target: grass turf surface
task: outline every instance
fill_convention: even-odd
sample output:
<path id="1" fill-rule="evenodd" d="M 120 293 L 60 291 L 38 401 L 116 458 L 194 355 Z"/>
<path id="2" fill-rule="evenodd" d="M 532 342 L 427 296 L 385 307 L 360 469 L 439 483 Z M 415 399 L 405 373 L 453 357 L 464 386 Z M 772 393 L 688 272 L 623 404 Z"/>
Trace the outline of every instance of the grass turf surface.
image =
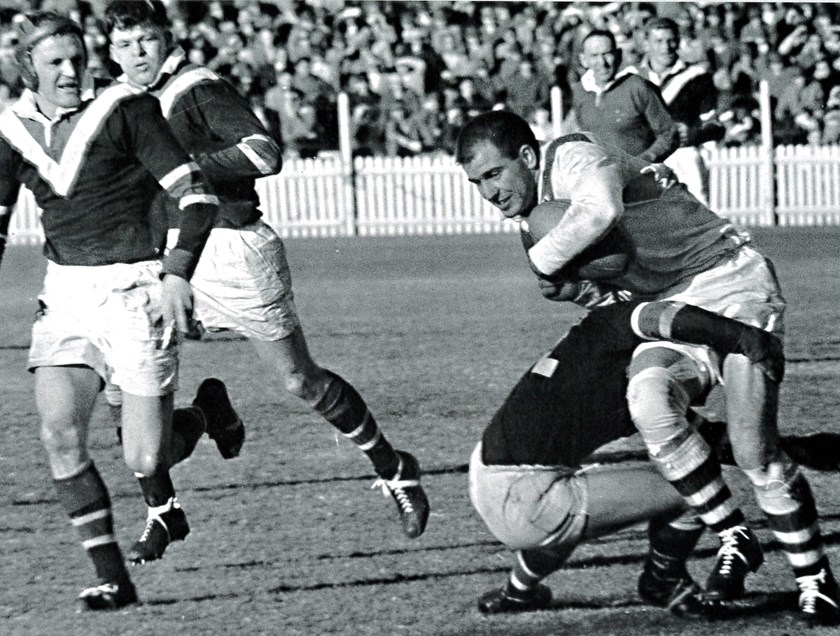
<path id="1" fill-rule="evenodd" d="M 361 391 L 391 442 L 419 456 L 432 509 L 428 531 L 417 541 L 403 538 L 392 502 L 369 488 L 374 476 L 364 456 L 256 367 L 247 342 L 225 337 L 185 345 L 178 404 L 188 403 L 201 379 L 212 374 L 225 380 L 249 431 L 241 458 L 225 462 L 205 438 L 192 458 L 172 472 L 193 531 L 183 544 L 173 544 L 162 561 L 131 569 L 144 604 L 112 615 L 75 615 L 75 594 L 93 581 L 93 571 L 54 495 L 38 433 L 31 378 L 24 370 L 30 327 L 44 264 L 37 247 L 9 247 L 0 272 L 0 370 L 2 374 L 0 481 L 2 487 L 0 624 L 1 634 L 158 634 L 176 630 L 186 634 L 739 634 L 743 636 L 796 633 L 802 630 L 791 607 L 794 581 L 738 473 L 726 472 L 767 548 L 767 564 L 747 581 L 752 594 L 731 619 L 714 623 L 686 622 L 638 602 L 634 585 L 646 547 L 644 527 L 634 527 L 579 548 L 566 569 L 546 580 L 556 595 L 552 611 L 486 619 L 474 609 L 480 593 L 503 582 L 510 562 L 508 552 L 492 538 L 472 511 L 467 495 L 465 463 L 488 420 L 522 372 L 582 315 L 578 309 L 542 300 L 515 235 L 292 240 L 287 242 L 299 311 L 315 359 L 349 379 Z M 782 395 L 780 425 L 784 432 L 840 431 L 835 418 L 840 406 L 840 300 L 839 228 L 753 229 L 756 245 L 774 259 L 789 304 L 786 345 L 789 363 Z M 98 407 L 91 431 L 91 450 L 112 494 L 119 540 L 125 548 L 141 532 L 146 511 L 132 477 L 122 462 L 103 404 Z M 840 503 L 835 497 L 838 475 L 808 472 L 820 506 L 830 559 L 840 568 Z M 701 582 L 711 565 L 716 541 L 707 535 L 690 569 Z"/>

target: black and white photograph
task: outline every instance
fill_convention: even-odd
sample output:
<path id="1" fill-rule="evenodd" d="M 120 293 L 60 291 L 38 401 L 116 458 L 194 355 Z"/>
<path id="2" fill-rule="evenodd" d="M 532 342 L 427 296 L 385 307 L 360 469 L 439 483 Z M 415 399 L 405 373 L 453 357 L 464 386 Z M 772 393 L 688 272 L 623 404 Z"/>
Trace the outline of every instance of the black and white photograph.
<path id="1" fill-rule="evenodd" d="M 832 2 L 557 2 L 544 0 L 0 0 L 0 573 L 0 634 L 13 636 L 206 635 L 350 636 L 829 635 L 840 629 L 840 363 L 840 4 Z"/>

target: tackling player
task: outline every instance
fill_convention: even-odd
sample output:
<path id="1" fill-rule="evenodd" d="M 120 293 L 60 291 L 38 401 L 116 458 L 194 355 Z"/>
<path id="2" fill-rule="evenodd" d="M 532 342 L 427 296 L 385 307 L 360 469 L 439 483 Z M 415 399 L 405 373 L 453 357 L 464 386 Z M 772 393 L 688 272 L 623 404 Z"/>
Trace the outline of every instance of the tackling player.
<path id="1" fill-rule="evenodd" d="M 311 358 L 294 304 L 290 273 L 281 239 L 262 219 L 254 179 L 278 173 L 281 167 L 280 150 L 243 99 L 228 83 L 206 68 L 189 63 L 183 50 L 173 43 L 165 7 L 160 1 L 117 0 L 106 7 L 105 18 L 111 54 L 123 71 L 120 81 L 157 97 L 173 131 L 210 180 L 220 199 L 220 214 L 191 281 L 195 295 L 195 317 L 207 330 L 232 330 L 248 338 L 260 358 L 288 392 L 306 401 L 318 413 L 366 454 L 380 477 L 376 484 L 392 496 L 398 508 L 404 532 L 413 539 L 424 531 L 430 509 L 420 482 L 420 466 L 412 454 L 392 448 L 361 396 L 352 385 L 335 373 L 320 366 Z M 175 501 L 175 493 L 168 473 L 161 472 L 152 480 L 140 480 L 150 510 L 145 531 L 130 552 L 130 559 L 138 563 L 160 558 L 170 541 L 184 538 L 188 529 L 185 515 Z M 219 446 L 225 456 L 238 455 L 241 436 L 236 444 Z M 164 216 L 177 219 L 178 210 L 161 198 Z M 215 380 L 217 399 L 227 403 L 222 384 Z M 228 404 L 230 423 L 239 421 Z"/>
<path id="2" fill-rule="evenodd" d="M 608 282 L 637 296 L 688 302 L 781 335 L 784 303 L 771 263 L 749 245 L 749 239 L 679 186 L 663 190 L 648 176 L 639 175 L 644 162 L 597 141 L 590 133 L 578 133 L 553 140 L 540 149 L 527 122 L 513 113 L 498 111 L 478 115 L 461 129 L 455 157 L 485 199 L 511 218 L 525 217 L 539 204 L 559 199 L 572 202 L 557 226 L 527 250 L 531 267 L 542 279 L 560 274 L 567 263 L 618 225 L 629 240 L 633 256 L 626 272 Z M 693 375 L 697 364 L 710 368 L 706 349 L 653 341 L 641 346 L 631 365 L 628 397 L 631 414 L 653 461 L 721 540 L 717 563 L 706 584 L 708 596 L 727 601 L 743 593 L 745 577 L 764 561 L 757 537 L 745 527 L 708 445 L 688 424 L 685 417 L 687 396 L 679 380 L 685 374 Z M 814 499 L 804 475 L 780 446 L 776 415 L 779 385 L 756 370 L 744 356 L 729 355 L 723 365 L 727 428 L 737 463 L 751 481 L 758 502 L 795 572 L 803 615 L 811 621 L 834 620 L 838 617 L 838 591 L 821 539 Z"/>
<path id="3" fill-rule="evenodd" d="M 581 465 L 596 448 L 636 432 L 626 403 L 627 367 L 634 349 L 645 340 L 656 338 L 710 345 L 723 357 L 733 353 L 745 355 L 759 370 L 778 382 L 785 368 L 781 342 L 772 334 L 682 303 L 630 301 L 596 307 L 521 378 L 487 428 L 470 461 L 470 492 L 473 504 L 495 536 L 516 552 L 517 558 L 506 587 L 484 594 L 478 606 L 484 614 L 547 608 L 551 592 L 538 582 L 562 566 L 577 544 L 649 519 L 650 551 L 637 587 L 642 599 L 681 614 L 702 612 L 700 590 L 686 570 L 686 563 L 704 528 L 682 498 L 650 463 L 629 467 Z M 710 375 L 698 368 L 695 374 L 682 379 L 695 404 L 701 404 L 711 386 Z"/>
<path id="4" fill-rule="evenodd" d="M 16 56 L 26 88 L 18 101 L 0 114 L 0 200 L 6 220 L 23 183 L 32 191 L 42 212 L 47 267 L 27 365 L 35 377 L 35 397 L 41 421 L 40 431 L 58 496 L 96 569 L 101 584 L 83 591 L 79 597 L 83 609 L 108 611 L 138 600 L 115 537 L 109 494 L 87 450 L 87 429 L 97 396 L 107 379 L 119 383 L 125 392 L 122 419 L 125 461 L 136 472 L 147 475 L 191 452 L 198 438 L 174 434 L 170 424 L 178 371 L 178 331 L 188 331 L 192 299 L 189 281 L 218 210 L 217 198 L 209 193 L 201 173 L 172 135 L 156 100 L 125 84 L 106 89 L 95 99 L 85 74 L 86 52 L 81 28 L 69 19 L 53 12 L 39 12 L 22 18 Z M 152 199 L 163 188 L 181 210 L 178 242 L 161 262 L 150 231 L 149 212 Z"/>

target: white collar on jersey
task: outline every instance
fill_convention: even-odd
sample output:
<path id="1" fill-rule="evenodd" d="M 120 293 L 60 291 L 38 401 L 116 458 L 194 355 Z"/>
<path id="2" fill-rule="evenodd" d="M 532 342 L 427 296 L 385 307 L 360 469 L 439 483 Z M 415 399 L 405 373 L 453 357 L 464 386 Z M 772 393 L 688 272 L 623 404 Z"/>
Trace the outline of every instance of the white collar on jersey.
<path id="1" fill-rule="evenodd" d="M 95 90 L 93 84 L 93 78 L 89 73 L 85 72 L 82 78 L 81 103 L 77 106 L 72 108 L 57 108 L 55 116 L 51 120 L 42 113 L 38 106 L 36 99 L 36 93 L 30 89 L 25 89 L 16 102 L 11 105 L 10 109 L 18 115 L 28 119 L 48 124 L 52 121 L 56 121 L 69 114 L 80 110 L 85 104 L 95 98 Z"/>
<path id="2" fill-rule="evenodd" d="M 581 76 L 580 81 L 581 85 L 584 90 L 598 94 L 602 94 L 606 92 L 611 88 L 622 78 L 627 75 L 632 74 L 628 67 L 619 71 L 613 79 L 604 86 L 600 88 L 595 82 L 593 70 L 588 70 Z"/>

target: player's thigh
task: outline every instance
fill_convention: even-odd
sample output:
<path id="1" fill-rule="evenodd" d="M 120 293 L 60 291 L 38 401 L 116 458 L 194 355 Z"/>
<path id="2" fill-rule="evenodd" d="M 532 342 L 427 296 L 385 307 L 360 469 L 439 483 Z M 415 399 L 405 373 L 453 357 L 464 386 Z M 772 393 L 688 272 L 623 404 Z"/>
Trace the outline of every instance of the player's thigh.
<path id="1" fill-rule="evenodd" d="M 153 396 L 135 395 L 124 390 L 122 396 L 122 436 L 124 457 L 128 466 L 136 472 L 148 475 L 167 463 L 167 450 L 172 444 L 172 416 L 174 399 L 172 393 L 161 396 Z"/>
<path id="2" fill-rule="evenodd" d="M 89 460 L 86 448 L 89 422 L 101 384 L 101 378 L 91 368 L 74 366 L 38 367 L 35 371 L 35 399 L 41 422 L 40 435 L 48 455 L 54 478 L 64 478 L 74 475 Z"/>
<path id="3" fill-rule="evenodd" d="M 162 286 L 159 275 L 161 263 L 155 262 L 125 265 L 119 270 L 121 274 L 114 278 L 110 292 L 101 310 L 103 325 L 98 341 L 104 353 L 110 373 L 106 379 L 112 384 L 121 388 L 123 392 L 137 396 L 159 397 L 171 393 L 177 389 L 178 369 L 178 339 L 166 336 L 162 307 Z"/>
<path id="4" fill-rule="evenodd" d="M 641 522 L 666 513 L 677 513 L 685 508 L 684 500 L 668 481 L 664 479 L 651 463 L 634 466 L 597 468 L 584 473 L 579 477 L 584 480 L 588 495 L 587 522 L 584 538 L 589 539 L 607 534 L 627 526 Z"/>
<path id="5" fill-rule="evenodd" d="M 282 239 L 264 222 L 258 222 L 237 230 L 220 228 L 213 230 L 191 281 L 195 295 L 195 317 L 208 331 L 231 330 L 253 341 L 272 341 L 287 337 L 299 324 L 292 288 L 292 280 Z"/>

